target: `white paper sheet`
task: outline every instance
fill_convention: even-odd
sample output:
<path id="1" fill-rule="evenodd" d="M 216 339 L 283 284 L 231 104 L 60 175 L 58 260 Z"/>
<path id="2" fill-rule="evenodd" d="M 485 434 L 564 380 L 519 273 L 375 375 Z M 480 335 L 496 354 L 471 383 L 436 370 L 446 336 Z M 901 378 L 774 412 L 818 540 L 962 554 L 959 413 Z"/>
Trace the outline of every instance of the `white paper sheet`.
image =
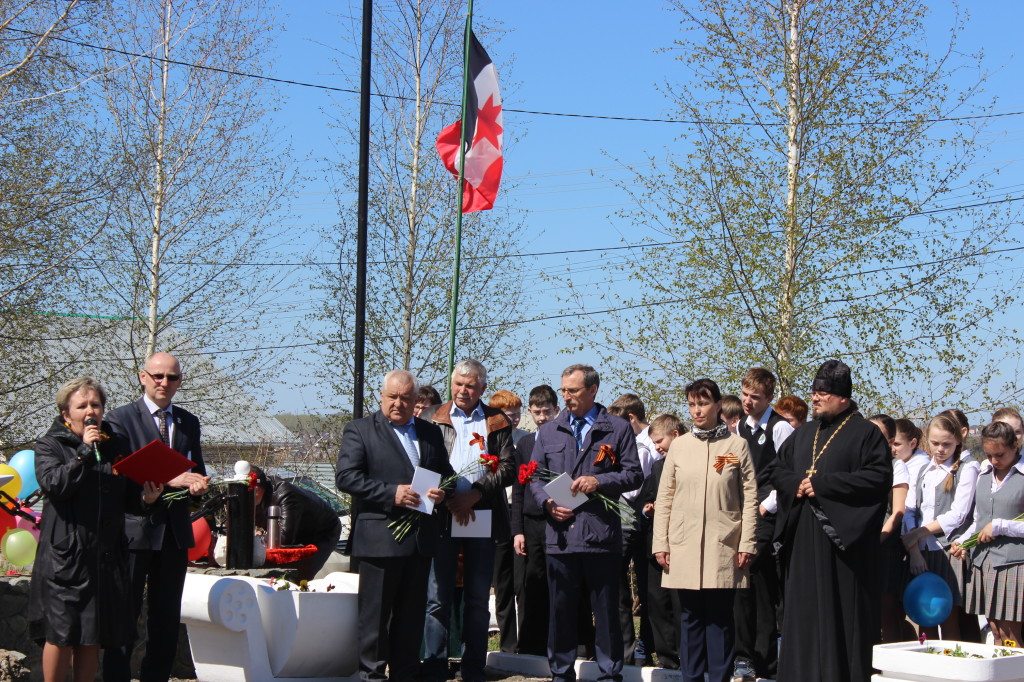
<path id="1" fill-rule="evenodd" d="M 589 500 L 589 497 L 583 493 L 574 494 L 570 489 L 574 479 L 566 473 L 563 473 L 545 485 L 544 488 L 550 498 L 559 506 L 572 510 L 574 510 Z"/>
<path id="2" fill-rule="evenodd" d="M 418 493 L 420 497 L 420 504 L 413 509 L 428 514 L 432 513 L 434 505 L 434 501 L 427 497 L 427 492 L 431 489 L 438 488 L 441 480 L 441 474 L 421 467 L 415 467 L 414 474 L 411 484 L 412 490 Z"/>
<path id="3" fill-rule="evenodd" d="M 462 527 L 453 517 L 451 536 L 453 538 L 487 538 L 491 537 L 492 510 L 472 510 L 476 520 L 471 519 L 468 525 Z"/>

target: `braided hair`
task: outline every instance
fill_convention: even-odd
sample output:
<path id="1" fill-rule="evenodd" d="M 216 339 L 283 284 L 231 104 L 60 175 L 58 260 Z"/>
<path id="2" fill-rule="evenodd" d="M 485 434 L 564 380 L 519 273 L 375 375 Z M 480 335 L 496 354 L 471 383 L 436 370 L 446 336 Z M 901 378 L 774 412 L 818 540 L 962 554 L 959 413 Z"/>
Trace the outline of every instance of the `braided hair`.
<path id="1" fill-rule="evenodd" d="M 953 462 L 951 471 L 944 482 L 943 488 L 947 492 L 952 492 L 956 475 L 961 463 L 961 454 L 963 446 L 963 433 L 960 421 L 953 415 L 944 412 L 937 415 L 930 421 L 926 430 L 925 437 L 927 444 L 926 450 L 931 454 L 931 438 L 932 430 L 936 428 L 949 434 L 953 435 L 957 444 L 952 455 Z"/>

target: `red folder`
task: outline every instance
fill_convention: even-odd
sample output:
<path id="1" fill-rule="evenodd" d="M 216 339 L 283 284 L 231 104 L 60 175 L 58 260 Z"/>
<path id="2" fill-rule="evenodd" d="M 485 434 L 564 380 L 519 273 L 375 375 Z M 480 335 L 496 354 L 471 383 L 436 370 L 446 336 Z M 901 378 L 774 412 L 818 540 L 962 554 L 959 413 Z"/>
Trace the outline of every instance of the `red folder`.
<path id="1" fill-rule="evenodd" d="M 148 481 L 165 484 L 182 473 L 196 466 L 196 464 L 159 440 L 154 440 L 129 456 L 113 465 L 116 472 L 129 478 L 141 485 Z"/>

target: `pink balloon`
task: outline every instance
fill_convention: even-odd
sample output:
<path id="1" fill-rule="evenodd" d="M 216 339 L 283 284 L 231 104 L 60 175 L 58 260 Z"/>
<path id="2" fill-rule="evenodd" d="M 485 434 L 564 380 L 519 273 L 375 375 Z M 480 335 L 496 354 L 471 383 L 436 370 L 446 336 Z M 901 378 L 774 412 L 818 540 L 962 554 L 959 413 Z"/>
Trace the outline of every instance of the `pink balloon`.
<path id="1" fill-rule="evenodd" d="M 32 514 L 36 518 L 34 523 L 20 516 L 16 516 L 15 528 L 27 530 L 31 533 L 37 542 L 38 542 L 40 535 L 38 524 L 42 515 L 35 513 Z"/>

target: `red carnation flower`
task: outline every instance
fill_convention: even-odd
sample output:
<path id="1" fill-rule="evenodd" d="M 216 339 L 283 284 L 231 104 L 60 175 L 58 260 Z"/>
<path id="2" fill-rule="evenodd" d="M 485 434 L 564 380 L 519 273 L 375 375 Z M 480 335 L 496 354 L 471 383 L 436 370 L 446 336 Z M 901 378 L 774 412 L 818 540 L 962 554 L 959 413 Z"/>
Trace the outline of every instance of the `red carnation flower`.
<path id="1" fill-rule="evenodd" d="M 525 485 L 530 482 L 538 467 L 538 463 L 535 461 L 531 461 L 531 462 L 519 465 L 518 480 L 521 485 Z"/>

